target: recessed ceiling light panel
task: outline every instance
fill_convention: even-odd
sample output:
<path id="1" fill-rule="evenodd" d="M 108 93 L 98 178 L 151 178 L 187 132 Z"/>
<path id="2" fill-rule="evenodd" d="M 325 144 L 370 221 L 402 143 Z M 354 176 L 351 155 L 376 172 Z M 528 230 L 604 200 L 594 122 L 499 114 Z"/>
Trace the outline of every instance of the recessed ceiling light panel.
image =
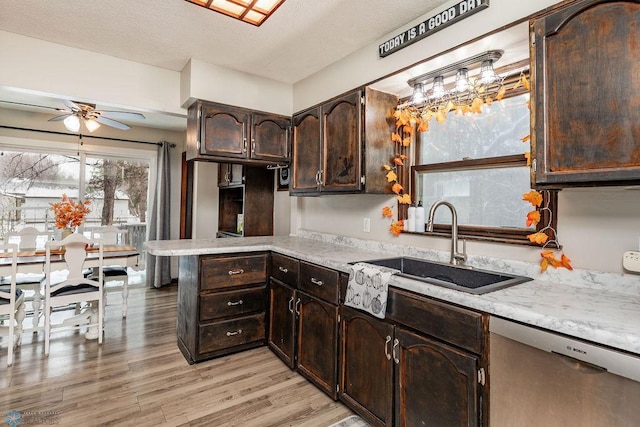
<path id="1" fill-rule="evenodd" d="M 186 0 L 186 1 L 209 9 L 226 15 L 231 17 L 256 26 L 260 26 L 285 0 Z"/>

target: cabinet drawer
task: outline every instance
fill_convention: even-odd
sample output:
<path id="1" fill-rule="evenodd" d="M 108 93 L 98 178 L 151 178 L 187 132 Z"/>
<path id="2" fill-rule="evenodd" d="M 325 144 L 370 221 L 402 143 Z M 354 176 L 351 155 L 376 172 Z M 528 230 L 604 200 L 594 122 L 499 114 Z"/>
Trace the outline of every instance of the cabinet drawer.
<path id="1" fill-rule="evenodd" d="M 386 318 L 403 324 L 421 332 L 477 354 L 482 354 L 488 334 L 487 326 L 488 322 L 486 316 L 480 313 L 451 305 L 395 288 L 389 288 Z"/>
<path id="2" fill-rule="evenodd" d="M 272 253 L 271 260 L 271 276 L 293 287 L 298 287 L 299 260 L 283 255 L 275 253 Z"/>
<path id="3" fill-rule="evenodd" d="M 234 291 L 219 292 L 200 296 L 200 320 L 203 321 L 233 316 L 237 316 L 264 311 L 266 307 L 266 285 L 254 288 Z"/>
<path id="4" fill-rule="evenodd" d="M 253 342 L 260 341 L 265 339 L 265 314 L 261 313 L 255 315 L 219 322 L 199 326 L 199 353 L 206 353 L 234 347 Z"/>
<path id="5" fill-rule="evenodd" d="M 299 288 L 311 295 L 317 297 L 334 304 L 338 304 L 339 286 L 339 272 L 334 270 L 301 261 L 300 264 L 300 277 Z"/>
<path id="6" fill-rule="evenodd" d="M 201 290 L 207 290 L 262 283 L 266 283 L 267 259 L 267 254 L 250 254 L 246 255 L 229 257 L 205 257 L 201 258 Z"/>

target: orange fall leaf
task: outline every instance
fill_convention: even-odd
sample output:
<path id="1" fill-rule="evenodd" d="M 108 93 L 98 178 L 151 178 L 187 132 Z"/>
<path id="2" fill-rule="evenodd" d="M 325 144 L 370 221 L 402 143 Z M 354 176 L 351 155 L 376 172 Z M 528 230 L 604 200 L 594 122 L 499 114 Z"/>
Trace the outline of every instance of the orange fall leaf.
<path id="1" fill-rule="evenodd" d="M 521 139 L 522 142 L 525 143 L 529 141 L 530 141 L 530 135 L 528 135 L 522 138 Z"/>
<path id="2" fill-rule="evenodd" d="M 533 243 L 539 244 L 543 244 L 548 240 L 548 236 L 545 233 L 539 232 L 531 234 L 527 236 L 529 240 Z"/>
<path id="3" fill-rule="evenodd" d="M 398 194 L 397 199 L 400 204 L 411 204 L 411 199 L 410 195 L 405 193 L 405 194 L 399 195 Z"/>
<path id="4" fill-rule="evenodd" d="M 403 191 L 403 187 L 400 184 L 396 183 L 392 185 L 392 190 L 395 194 L 399 194 Z"/>
<path id="5" fill-rule="evenodd" d="M 390 227 L 390 231 L 396 236 L 399 236 L 402 231 L 403 231 L 404 227 L 403 220 L 399 220 L 397 221 L 392 223 Z"/>
<path id="6" fill-rule="evenodd" d="M 536 210 L 532 211 L 527 214 L 526 226 L 529 227 L 533 225 L 537 225 L 540 221 L 541 217 L 540 213 Z"/>
<path id="7" fill-rule="evenodd" d="M 392 182 L 397 181 L 397 174 L 393 171 L 392 170 L 388 172 L 386 176 L 388 181 L 388 182 Z"/>
<path id="8" fill-rule="evenodd" d="M 530 192 L 523 194 L 522 200 L 530 202 L 532 205 L 536 206 L 540 206 L 542 202 L 542 196 L 539 192 L 535 190 L 531 190 Z"/>
<path id="9" fill-rule="evenodd" d="M 393 212 L 391 208 L 387 206 L 385 206 L 382 210 L 382 216 L 385 217 L 392 218 L 393 216 Z"/>

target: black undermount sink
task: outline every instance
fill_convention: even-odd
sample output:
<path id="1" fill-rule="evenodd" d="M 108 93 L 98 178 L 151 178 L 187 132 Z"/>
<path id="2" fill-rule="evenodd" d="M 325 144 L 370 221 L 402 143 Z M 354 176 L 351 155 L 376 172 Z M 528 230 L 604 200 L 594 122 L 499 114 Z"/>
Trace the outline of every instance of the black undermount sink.
<path id="1" fill-rule="evenodd" d="M 532 280 L 530 277 L 518 276 L 478 269 L 466 266 L 454 266 L 450 264 L 405 257 L 392 258 L 362 261 L 366 263 L 400 270 L 398 275 L 420 281 L 474 294 L 483 294 Z"/>

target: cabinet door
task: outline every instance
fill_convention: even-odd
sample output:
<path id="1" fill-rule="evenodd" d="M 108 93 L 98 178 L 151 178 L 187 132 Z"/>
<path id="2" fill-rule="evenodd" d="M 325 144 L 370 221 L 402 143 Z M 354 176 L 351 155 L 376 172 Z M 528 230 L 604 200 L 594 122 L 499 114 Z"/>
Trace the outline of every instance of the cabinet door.
<path id="1" fill-rule="evenodd" d="M 201 145 L 200 154 L 214 156 L 230 158 L 245 158 L 247 149 L 246 142 L 248 126 L 250 116 L 246 111 L 239 109 L 235 109 L 231 107 L 202 105 Z"/>
<path id="2" fill-rule="evenodd" d="M 321 161 L 321 137 L 320 116 L 319 107 L 306 111 L 294 116 L 292 159 L 292 170 L 291 193 L 317 192 L 319 189 L 319 176 Z"/>
<path id="3" fill-rule="evenodd" d="M 395 387 L 396 409 L 396 426 L 413 426 L 424 425 L 447 426 L 480 426 L 478 370 L 478 360 L 476 356 L 438 342 L 414 334 L 396 327 L 393 355 L 396 362 L 396 380 Z"/>
<path id="4" fill-rule="evenodd" d="M 323 191 L 356 191 L 361 189 L 361 160 L 362 112 L 361 97 L 362 92 L 358 90 L 326 104 L 321 107 L 321 118 L 323 125 L 323 174 L 322 178 L 323 186 Z"/>
<path id="5" fill-rule="evenodd" d="M 242 185 L 244 177 L 243 165 L 239 164 L 234 164 L 220 163 L 218 167 L 218 187 L 224 187 L 234 185 Z"/>
<path id="6" fill-rule="evenodd" d="M 289 151 L 290 119 L 285 117 L 257 113 L 252 115 L 251 144 L 251 149 L 250 158 L 278 162 L 289 162 Z"/>
<path id="7" fill-rule="evenodd" d="M 391 426 L 393 422 L 393 364 L 391 356 L 393 331 L 393 326 L 367 315 L 342 306 L 341 311 L 342 319 L 341 323 L 342 339 L 341 355 L 342 365 L 340 393 L 340 399 L 369 422 L 377 426 Z"/>
<path id="8" fill-rule="evenodd" d="M 301 292 L 297 292 L 296 308 L 298 312 L 298 338 L 297 357 L 298 371 L 317 386 L 335 399 L 337 398 L 338 339 L 338 307 L 314 298 Z"/>
<path id="9" fill-rule="evenodd" d="M 269 313 L 270 323 L 268 342 L 270 348 L 292 369 L 295 367 L 295 359 L 294 355 L 295 347 L 295 293 L 293 289 L 276 280 L 270 279 L 270 311 Z"/>
<path id="10" fill-rule="evenodd" d="M 533 22 L 534 42 L 532 62 L 535 71 L 532 90 L 532 150 L 536 158 L 536 170 L 533 177 L 537 185 L 549 187 L 571 185 L 622 184 L 640 180 L 640 90 L 638 68 L 640 61 L 640 4 L 636 1 L 618 1 L 587 0 L 573 3 Z"/>

